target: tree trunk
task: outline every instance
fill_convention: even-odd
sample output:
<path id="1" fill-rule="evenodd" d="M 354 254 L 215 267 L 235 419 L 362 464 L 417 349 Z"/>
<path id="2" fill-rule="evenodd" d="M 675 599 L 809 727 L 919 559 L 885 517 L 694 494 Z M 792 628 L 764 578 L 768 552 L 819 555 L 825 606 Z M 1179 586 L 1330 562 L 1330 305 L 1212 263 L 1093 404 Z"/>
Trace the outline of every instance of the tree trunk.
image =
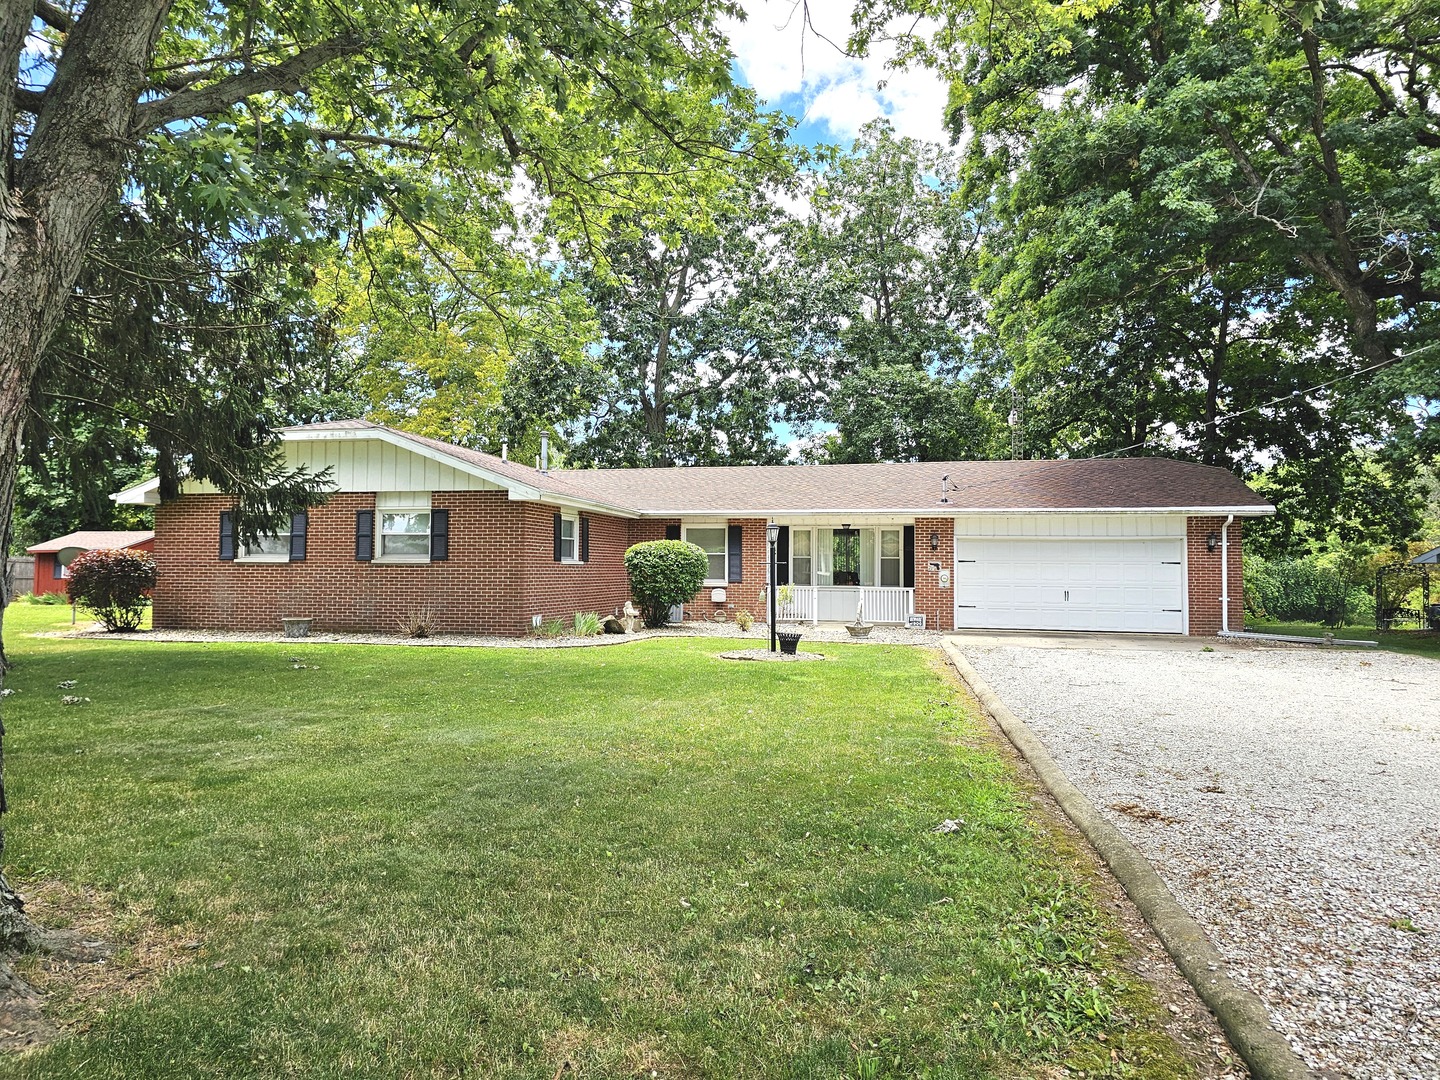
<path id="1" fill-rule="evenodd" d="M 10 163 L 0 193 L 0 536 L 9 536 L 26 406 L 46 348 L 59 325 L 100 217 L 119 189 L 124 163 L 138 143 L 134 120 L 137 99 L 145 84 L 150 57 L 169 10 L 169 0 L 91 0 L 70 32 L 21 159 Z M 20 901 L 3 877 L 4 832 L 0 826 L 0 944 L 30 937 L 33 930 Z M 0 72 L 1 119 L 13 114 L 14 71 Z M 4 813 L 3 726 L 0 722 L 0 816 Z M 0 3 L 0 8 L 13 14 L 12 3 Z M 0 32 L 9 24 L 0 17 Z"/>
<path id="2" fill-rule="evenodd" d="M 1216 337 L 1210 362 L 1206 372 L 1207 385 L 1204 412 L 1204 432 L 1202 448 L 1202 459 L 1205 465 L 1220 465 L 1221 443 L 1217 421 L 1220 384 L 1228 361 L 1229 337 L 1232 301 L 1230 294 L 1225 291 L 1222 295 Z"/>

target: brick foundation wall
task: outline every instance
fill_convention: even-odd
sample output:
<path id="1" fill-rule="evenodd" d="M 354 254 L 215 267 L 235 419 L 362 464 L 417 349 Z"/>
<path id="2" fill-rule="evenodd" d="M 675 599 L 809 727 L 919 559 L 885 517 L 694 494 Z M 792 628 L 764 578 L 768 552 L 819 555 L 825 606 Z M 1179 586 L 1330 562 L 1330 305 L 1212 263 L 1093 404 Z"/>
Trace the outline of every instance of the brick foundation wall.
<path id="1" fill-rule="evenodd" d="M 1212 532 L 1222 534 L 1225 517 L 1190 517 L 1187 522 L 1189 634 L 1207 636 L 1217 634 L 1222 628 L 1220 599 L 1222 592 L 1220 549 L 1208 551 L 1207 536 Z M 1234 631 L 1243 630 L 1242 520 L 1237 518 L 1228 528 L 1228 548 L 1229 628 Z"/>
<path id="2" fill-rule="evenodd" d="M 569 620 L 577 610 L 611 613 L 628 599 L 628 585 L 622 559 L 629 540 L 628 521 L 589 514 L 590 560 L 583 564 L 557 564 L 553 557 L 553 509 L 536 504 L 510 502 L 504 492 L 434 491 L 431 506 L 450 509 L 450 557 L 447 561 L 406 564 L 365 563 L 355 560 L 355 512 L 375 508 L 374 494 L 345 492 L 309 512 L 306 559 L 302 562 L 254 563 L 218 560 L 218 520 L 230 501 L 223 496 L 190 495 L 157 508 L 155 553 L 158 569 L 153 619 L 156 628 L 275 631 L 282 616 L 313 617 L 316 630 L 393 631 L 403 615 L 429 607 L 441 632 L 519 635 L 529 631 L 532 615 Z"/>
<path id="3" fill-rule="evenodd" d="M 915 611 L 927 615 L 927 629 L 949 630 L 954 628 L 954 519 L 948 517 L 916 518 L 915 532 Z M 933 532 L 939 535 L 938 549 L 931 551 L 930 536 Z M 949 571 L 949 584 L 942 587 L 940 583 L 941 571 Z M 931 563 L 938 564 L 939 569 L 931 569 Z"/>

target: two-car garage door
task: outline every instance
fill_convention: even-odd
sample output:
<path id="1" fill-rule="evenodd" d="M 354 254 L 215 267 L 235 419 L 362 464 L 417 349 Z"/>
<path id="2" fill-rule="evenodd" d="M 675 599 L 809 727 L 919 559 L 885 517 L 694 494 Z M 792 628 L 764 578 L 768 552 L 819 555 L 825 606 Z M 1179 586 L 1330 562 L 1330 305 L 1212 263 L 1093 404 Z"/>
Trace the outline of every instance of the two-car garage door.
<path id="1" fill-rule="evenodd" d="M 960 538 L 956 541 L 955 585 L 956 628 L 1073 630 L 1184 633 L 1185 543 L 1182 537 L 1069 538 Z"/>

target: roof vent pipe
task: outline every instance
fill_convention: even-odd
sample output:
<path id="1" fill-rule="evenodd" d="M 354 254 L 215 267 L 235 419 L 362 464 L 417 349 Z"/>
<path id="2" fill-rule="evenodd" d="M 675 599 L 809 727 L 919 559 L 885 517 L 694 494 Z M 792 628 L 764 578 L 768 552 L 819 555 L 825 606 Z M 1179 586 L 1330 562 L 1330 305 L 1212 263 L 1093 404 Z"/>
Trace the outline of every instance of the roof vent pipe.
<path id="1" fill-rule="evenodd" d="M 548 433 L 542 432 L 540 438 L 541 445 L 540 462 L 539 469 L 544 474 L 548 474 L 549 468 L 549 440 Z"/>
<path id="2" fill-rule="evenodd" d="M 501 452 L 501 461 L 508 461 L 508 441 L 502 441 Z"/>

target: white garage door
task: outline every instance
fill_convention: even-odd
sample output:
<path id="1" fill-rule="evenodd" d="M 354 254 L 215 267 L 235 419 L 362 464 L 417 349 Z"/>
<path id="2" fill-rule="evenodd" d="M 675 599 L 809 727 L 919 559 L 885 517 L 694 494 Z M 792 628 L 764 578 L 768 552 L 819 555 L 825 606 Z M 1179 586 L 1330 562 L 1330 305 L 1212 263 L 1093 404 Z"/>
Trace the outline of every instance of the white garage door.
<path id="1" fill-rule="evenodd" d="M 956 544 L 955 591 L 957 628 L 1077 630 L 1184 633 L 1184 541 L 1178 538 L 1114 539 L 959 539 Z"/>

